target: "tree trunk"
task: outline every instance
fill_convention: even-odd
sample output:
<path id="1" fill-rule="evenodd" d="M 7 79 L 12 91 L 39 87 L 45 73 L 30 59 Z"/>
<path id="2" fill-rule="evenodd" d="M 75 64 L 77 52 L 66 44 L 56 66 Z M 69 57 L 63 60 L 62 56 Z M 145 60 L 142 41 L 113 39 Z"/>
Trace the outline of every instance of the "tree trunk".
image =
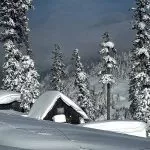
<path id="1" fill-rule="evenodd" d="M 110 95 L 111 91 L 110 93 L 111 87 L 110 83 L 108 83 L 107 86 L 107 120 L 110 120 L 110 97 L 111 99 Z"/>

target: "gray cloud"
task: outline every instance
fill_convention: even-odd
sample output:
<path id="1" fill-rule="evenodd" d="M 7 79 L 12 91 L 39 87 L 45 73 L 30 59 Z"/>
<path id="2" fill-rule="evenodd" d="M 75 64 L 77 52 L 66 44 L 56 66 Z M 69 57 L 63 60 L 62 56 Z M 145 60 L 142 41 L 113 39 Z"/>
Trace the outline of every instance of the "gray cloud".
<path id="1" fill-rule="evenodd" d="M 104 15 L 99 18 L 98 22 L 97 22 L 88 28 L 99 28 L 104 26 L 108 26 L 113 24 L 117 24 L 121 23 L 125 21 L 130 21 L 131 18 L 130 17 L 128 14 L 126 14 L 119 12 L 115 12 L 113 13 Z"/>
<path id="2" fill-rule="evenodd" d="M 70 59 L 73 49 L 79 48 L 81 55 L 84 59 L 97 56 L 97 52 L 99 48 L 99 44 L 101 39 L 101 35 L 106 31 L 110 32 L 118 50 L 121 51 L 125 50 L 129 50 L 132 45 L 131 41 L 132 41 L 134 36 L 130 28 L 131 27 L 130 22 L 131 17 L 128 11 L 129 8 L 132 7 L 132 0 L 96 0 L 56 0 L 45 0 L 44 4 L 42 0 L 35 0 L 35 10 L 30 14 L 31 40 L 34 57 L 37 65 L 40 70 L 45 70 L 50 68 L 51 62 L 51 52 L 55 43 L 59 43 L 61 45 L 66 61 Z"/>
<path id="3" fill-rule="evenodd" d="M 73 49 L 78 48 L 80 49 L 81 56 L 84 58 L 88 58 L 92 57 L 97 56 L 97 52 L 99 48 L 99 44 L 101 39 L 102 34 L 106 31 L 110 32 L 118 50 L 119 51 L 129 50 L 130 49 L 132 45 L 132 41 L 134 36 L 130 28 L 131 28 L 130 22 L 131 21 L 127 20 L 126 21 L 118 22 L 99 27 L 100 28 L 95 28 L 89 29 L 86 27 L 83 31 L 83 29 L 71 27 L 75 29 L 71 29 L 67 26 L 63 26 L 59 28 L 51 30 L 49 27 L 49 22 L 46 22 L 48 23 L 44 25 L 44 28 L 37 29 L 32 31 L 32 36 L 33 34 L 32 40 L 33 48 L 36 60 L 40 68 L 44 69 L 49 68 L 50 64 L 51 56 L 51 51 L 53 48 L 53 44 L 58 43 L 61 45 L 63 53 L 64 53 L 66 59 L 68 60 L 71 56 Z"/>

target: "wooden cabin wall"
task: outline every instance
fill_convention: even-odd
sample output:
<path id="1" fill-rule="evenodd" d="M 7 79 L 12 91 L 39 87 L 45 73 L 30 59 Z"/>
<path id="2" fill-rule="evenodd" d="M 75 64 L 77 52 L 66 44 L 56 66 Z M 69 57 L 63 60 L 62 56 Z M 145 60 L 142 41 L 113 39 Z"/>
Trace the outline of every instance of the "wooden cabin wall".
<path id="1" fill-rule="evenodd" d="M 0 110 L 10 110 L 21 111 L 20 106 L 20 102 L 14 101 L 14 102 L 7 104 L 0 104 Z"/>
<path id="2" fill-rule="evenodd" d="M 52 110 L 48 112 L 47 116 L 43 119 L 46 120 L 54 121 L 52 120 L 53 116 L 57 115 L 57 108 L 65 107 L 64 108 L 64 114 L 66 117 L 67 124 L 68 123 L 74 124 L 78 124 L 80 123 L 79 116 L 80 118 L 80 114 L 73 109 L 73 108 L 69 106 L 65 103 L 62 101 L 63 100 L 59 98 L 53 107 L 53 108 Z"/>
<path id="3" fill-rule="evenodd" d="M 11 104 L 1 104 L 0 106 L 0 110 L 7 110 L 11 109 Z"/>

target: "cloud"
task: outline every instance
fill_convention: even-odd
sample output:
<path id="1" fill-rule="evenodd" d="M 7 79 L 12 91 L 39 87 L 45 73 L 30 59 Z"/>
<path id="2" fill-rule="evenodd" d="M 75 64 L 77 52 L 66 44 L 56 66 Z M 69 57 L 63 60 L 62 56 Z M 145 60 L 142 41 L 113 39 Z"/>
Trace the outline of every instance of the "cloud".
<path id="1" fill-rule="evenodd" d="M 55 29 L 48 28 L 50 23 L 49 20 L 46 25 L 45 23 L 44 28 L 42 28 L 36 29 L 32 31 L 32 42 L 34 53 L 38 66 L 44 70 L 50 67 L 51 57 L 51 52 L 55 43 L 59 43 L 65 56 L 65 60 L 67 60 L 71 58 L 72 53 L 75 48 L 79 48 L 81 56 L 83 57 L 83 59 L 97 56 L 97 53 L 99 49 L 99 42 L 100 44 L 102 34 L 106 31 L 110 32 L 111 35 L 113 40 L 114 41 L 119 52 L 126 50 L 130 50 L 134 36 L 133 32 L 131 30 L 131 25 L 129 20 L 124 20 L 126 21 L 122 21 L 109 24 L 94 28 L 90 29 L 87 28 L 88 24 L 84 30 L 81 28 L 76 28 L 76 26 L 71 27 L 67 26 L 63 26 L 63 23 L 61 29 L 61 25 Z"/>
<path id="2" fill-rule="evenodd" d="M 30 14 L 31 42 L 33 50 L 35 60 L 38 67 L 42 70 L 50 68 L 51 62 L 51 52 L 55 43 L 59 43 L 65 56 L 65 60 L 69 60 L 71 56 L 72 52 L 75 48 L 79 48 L 81 55 L 83 59 L 97 56 L 97 52 L 99 48 L 100 39 L 102 34 L 106 31 L 110 32 L 114 41 L 115 41 L 116 45 L 119 50 L 125 50 L 130 48 L 133 35 L 131 31 L 129 22 L 131 18 L 128 10 L 132 6 L 133 0 L 71 0 L 44 0 L 44 4 L 41 0 L 34 1 L 35 5 L 35 10 L 30 13 Z"/>
<path id="3" fill-rule="evenodd" d="M 131 18 L 130 17 L 128 14 L 125 14 L 121 12 L 116 12 L 112 13 L 101 16 L 97 22 L 88 28 L 100 28 L 104 26 L 108 26 L 114 24 L 118 24 L 125 21 L 130 21 Z"/>

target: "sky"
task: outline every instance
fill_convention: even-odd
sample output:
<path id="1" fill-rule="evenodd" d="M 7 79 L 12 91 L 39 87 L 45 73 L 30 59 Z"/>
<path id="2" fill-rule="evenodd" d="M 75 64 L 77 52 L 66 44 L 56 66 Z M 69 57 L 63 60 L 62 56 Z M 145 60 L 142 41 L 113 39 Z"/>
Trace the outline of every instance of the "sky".
<path id="1" fill-rule="evenodd" d="M 55 43 L 59 44 L 61 48 L 64 55 L 64 60 L 66 61 L 70 60 L 72 52 L 75 48 L 79 48 L 82 59 L 90 59 L 98 57 L 98 50 L 100 49 L 99 45 L 101 40 L 101 37 L 104 32 L 110 32 L 112 39 L 115 43 L 118 52 L 126 51 L 131 49 L 132 43 L 134 36 L 133 32 L 131 30 L 131 26 L 132 12 L 128 10 L 134 6 L 134 0 L 34 0 L 34 10 L 31 10 L 29 14 L 29 20 L 30 18 L 29 26 L 31 30 L 30 34 L 31 38 L 31 43 L 36 64 L 40 70 L 46 70 L 50 68 L 51 58 L 51 52 L 53 49 Z"/>

